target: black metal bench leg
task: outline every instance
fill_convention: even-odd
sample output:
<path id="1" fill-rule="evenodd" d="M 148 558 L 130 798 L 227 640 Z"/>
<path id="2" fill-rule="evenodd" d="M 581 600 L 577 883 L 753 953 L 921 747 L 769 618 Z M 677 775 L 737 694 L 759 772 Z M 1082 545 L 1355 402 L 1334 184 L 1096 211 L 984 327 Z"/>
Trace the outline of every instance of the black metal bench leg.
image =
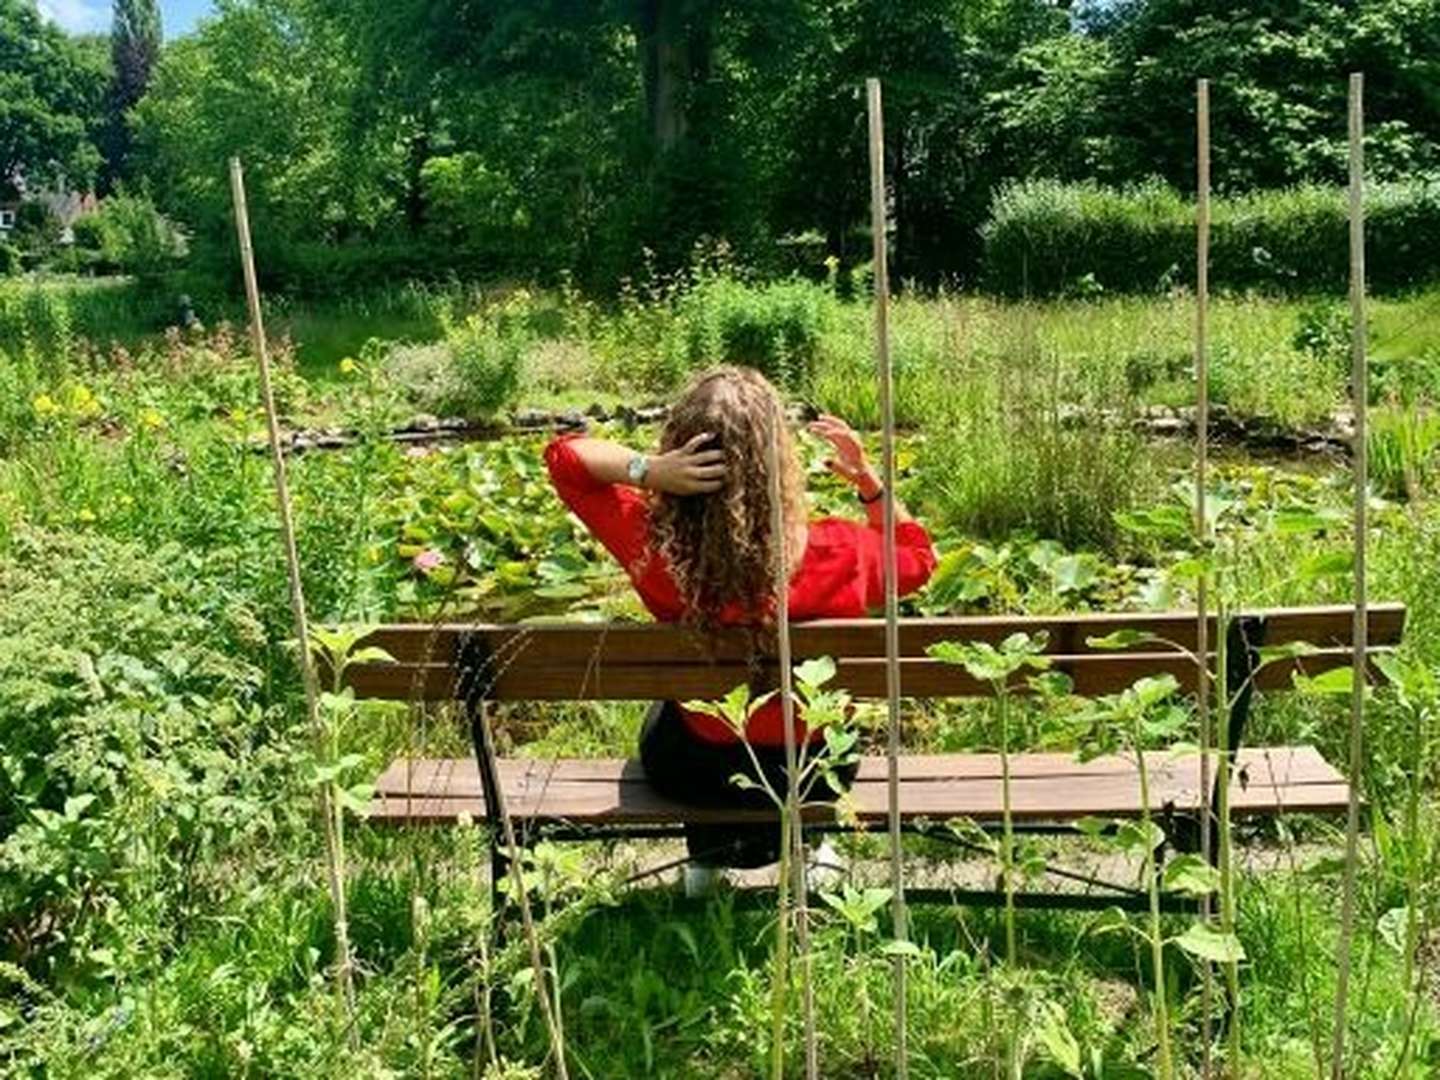
<path id="1" fill-rule="evenodd" d="M 470 727 L 470 732 L 481 783 L 490 853 L 492 917 L 493 934 L 497 947 L 503 940 L 508 905 L 503 892 L 503 882 L 509 871 L 510 861 L 501 837 L 500 808 L 503 798 L 488 711 L 488 691 L 494 671 L 493 659 L 483 637 L 477 634 L 466 634 L 460 640 L 458 649 L 459 691 Z"/>
<path id="2" fill-rule="evenodd" d="M 1227 683 L 1224 691 L 1231 704 L 1228 717 L 1227 736 L 1228 757 L 1232 782 L 1239 751 L 1243 746 L 1254 695 L 1254 678 L 1261 665 L 1260 649 L 1265 639 L 1266 627 L 1263 617 L 1247 616 L 1234 619 L 1230 624 L 1227 633 Z M 1210 795 L 1209 805 L 1211 809 L 1210 850 L 1204 853 L 1211 865 L 1219 865 L 1219 830 L 1215 826 L 1214 816 L 1220 800 L 1220 774 L 1217 768 Z M 1199 850 L 1197 821 L 1195 850 Z"/>

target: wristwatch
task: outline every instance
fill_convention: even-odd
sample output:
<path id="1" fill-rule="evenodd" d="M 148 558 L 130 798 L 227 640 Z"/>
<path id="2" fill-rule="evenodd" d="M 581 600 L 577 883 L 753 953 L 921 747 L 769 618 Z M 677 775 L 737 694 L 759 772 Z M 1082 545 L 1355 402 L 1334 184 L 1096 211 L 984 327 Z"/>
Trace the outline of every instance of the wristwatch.
<path id="1" fill-rule="evenodd" d="M 645 454 L 635 453 L 630 459 L 627 465 L 627 477 L 634 486 L 643 487 L 650 465 L 649 459 Z"/>

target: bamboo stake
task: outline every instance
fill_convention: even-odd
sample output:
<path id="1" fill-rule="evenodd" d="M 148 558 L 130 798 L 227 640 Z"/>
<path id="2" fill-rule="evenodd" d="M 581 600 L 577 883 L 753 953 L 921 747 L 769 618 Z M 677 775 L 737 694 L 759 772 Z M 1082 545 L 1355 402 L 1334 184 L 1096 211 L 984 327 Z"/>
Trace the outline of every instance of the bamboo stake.
<path id="1" fill-rule="evenodd" d="M 324 729 L 320 718 L 318 680 L 310 651 L 308 624 L 284 455 L 281 444 L 251 236 L 243 172 L 239 157 L 230 158 L 230 180 L 253 345 L 256 354 L 263 406 L 265 410 L 274 481 L 300 669 L 312 739 L 318 752 L 324 744 Z M 320 798 L 327 854 L 328 883 L 333 907 L 337 955 L 336 972 L 337 990 L 351 1050 L 358 1049 L 351 950 L 349 945 L 341 824 L 327 786 L 320 786 Z"/>
<path id="2" fill-rule="evenodd" d="M 502 785 L 496 785 L 494 793 L 496 815 L 499 819 L 509 863 L 509 873 L 513 878 L 534 981 L 534 990 L 546 1026 L 557 1076 L 561 1080 L 568 1080 L 568 1070 L 562 1033 L 547 987 L 538 934 L 535 926 L 527 888 L 523 874 L 523 862 Z M 482 750 L 487 761 L 494 762 L 496 757 L 489 717 L 487 713 L 480 718 Z M 557 1004 L 559 996 L 558 972 L 555 979 Z"/>
<path id="3" fill-rule="evenodd" d="M 1197 234 L 1195 360 L 1197 390 L 1195 488 L 1195 529 L 1202 553 L 1210 548 L 1207 508 L 1209 399 L 1209 343 L 1208 338 L 1210 219 L 1210 110 L 1209 79 L 1197 79 Z M 1200 824 L 1201 850 L 1210 858 L 1212 832 L 1210 755 L 1214 736 L 1211 730 L 1209 648 L 1209 591 L 1208 568 L 1203 568 L 1197 584 L 1197 702 L 1200 742 Z M 1202 962 L 1202 1077 L 1211 1077 L 1213 971 L 1209 962 Z M 1207 923 L 1211 917 L 1211 897 L 1207 894 L 1201 899 L 1201 916 Z"/>
<path id="4" fill-rule="evenodd" d="M 886 673 L 888 712 L 888 814 L 894 932 L 896 941 L 908 941 L 908 920 L 905 900 L 900 824 L 898 758 L 900 750 L 900 681 L 898 627 L 898 572 L 896 550 L 895 469 L 893 383 L 888 324 L 889 281 L 888 277 L 883 112 L 880 81 L 872 77 L 866 82 L 868 114 L 876 331 L 882 421 L 883 547 L 886 635 Z M 907 1021 L 907 971 L 903 955 L 894 958 L 896 1045 L 896 1077 L 903 1080 L 908 1076 Z"/>
<path id="5" fill-rule="evenodd" d="M 1350 798 L 1348 808 L 1337 982 L 1331 1063 L 1331 1078 L 1341 1080 L 1344 1070 L 1347 1002 L 1352 953 L 1359 819 L 1359 787 L 1362 765 L 1368 642 L 1366 561 L 1368 504 L 1368 443 L 1367 439 L 1368 375 L 1365 300 L 1363 107 L 1363 73 L 1351 73 L 1349 81 L 1348 121 L 1349 151 L 1350 300 L 1353 326 L 1352 336 L 1354 436 L 1354 603 L 1351 719 L 1349 749 Z"/>
<path id="6" fill-rule="evenodd" d="M 779 449 L 784 416 L 779 411 L 773 416 L 769 452 L 771 523 L 774 550 L 776 621 L 781 709 L 785 743 L 787 790 L 783 812 L 788 819 L 793 900 L 788 906 L 782 902 L 778 918 L 783 921 L 794 915 L 796 948 L 801 967 L 805 1047 L 806 1080 L 818 1080 L 818 1044 L 815 1024 L 812 959 L 809 948 L 806 856 L 801 817 L 799 755 L 796 741 L 789 603 L 790 560 L 788 543 L 790 523 L 785 521 L 783 500 L 782 463 Z"/>

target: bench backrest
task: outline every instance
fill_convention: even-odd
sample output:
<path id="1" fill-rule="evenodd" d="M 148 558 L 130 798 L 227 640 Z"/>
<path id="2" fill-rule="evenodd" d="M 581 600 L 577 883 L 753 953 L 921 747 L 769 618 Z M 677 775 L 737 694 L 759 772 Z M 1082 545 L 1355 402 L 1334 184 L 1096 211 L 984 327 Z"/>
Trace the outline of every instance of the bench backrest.
<path id="1" fill-rule="evenodd" d="M 397 662 L 351 666 L 345 680 L 364 696 L 402 700 L 441 700 L 461 698 L 462 657 L 479 670 L 478 685 L 488 700 L 538 701 L 716 699 L 742 683 L 774 685 L 774 657 L 756 656 L 755 636 L 745 631 L 725 631 L 710 643 L 691 630 L 671 625 L 559 622 L 516 625 L 472 624 L 397 624 L 380 627 L 364 642 L 384 648 Z M 1189 691 L 1198 684 L 1196 664 L 1184 654 L 1153 643 L 1122 651 L 1095 650 L 1086 641 L 1120 630 L 1137 629 L 1193 651 L 1198 627 L 1195 612 L 1090 613 L 1049 616 L 919 618 L 902 620 L 899 627 L 902 693 L 909 698 L 986 696 L 990 691 L 959 667 L 928 658 L 926 648 L 941 641 L 1002 641 L 1013 633 L 1045 634 L 1052 668 L 1073 678 L 1076 692 L 1087 696 L 1116 692 L 1143 676 L 1169 672 Z M 1319 651 L 1265 666 L 1254 680 L 1257 689 L 1288 689 L 1296 671 L 1312 675 L 1352 663 L 1353 608 L 1332 606 L 1246 611 L 1239 621 L 1248 649 L 1306 641 Z M 884 621 L 866 619 L 820 621 L 793 625 L 791 638 L 795 660 L 831 656 L 837 663 L 836 685 L 858 698 L 882 698 L 886 692 Z M 1376 651 L 1392 648 L 1402 639 L 1405 606 L 1385 603 L 1368 609 L 1368 645 Z M 1212 650 L 1217 636 L 1212 619 L 1210 638 Z"/>

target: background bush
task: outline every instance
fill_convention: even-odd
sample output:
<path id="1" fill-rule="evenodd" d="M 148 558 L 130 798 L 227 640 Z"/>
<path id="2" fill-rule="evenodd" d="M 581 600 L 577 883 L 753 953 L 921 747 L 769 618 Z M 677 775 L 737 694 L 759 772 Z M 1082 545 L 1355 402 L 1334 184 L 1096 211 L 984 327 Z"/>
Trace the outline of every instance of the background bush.
<path id="1" fill-rule="evenodd" d="M 156 209 L 150 200 L 142 196 L 116 195 L 105 199 L 98 211 L 76 221 L 73 227 L 75 247 L 94 254 L 96 267 L 149 278 L 163 273 L 174 266 L 187 252 L 186 239 L 178 227 Z"/>
<path id="2" fill-rule="evenodd" d="M 1006 187 L 996 196 L 982 233 L 985 243 L 983 279 L 987 287 L 1008 296 L 1086 295 L 1097 291 L 1146 292 L 1194 281 L 1195 210 L 1193 203 L 1157 180 L 1124 189 L 1095 184 L 1037 180 Z M 1212 204 L 1212 283 L 1223 288 L 1299 293 L 1344 291 L 1348 279 L 1347 196 L 1343 188 L 1302 186 L 1217 199 Z M 1365 196 L 1369 284 L 1375 290 L 1394 290 L 1440 277 L 1440 175 L 1372 185 Z"/>

